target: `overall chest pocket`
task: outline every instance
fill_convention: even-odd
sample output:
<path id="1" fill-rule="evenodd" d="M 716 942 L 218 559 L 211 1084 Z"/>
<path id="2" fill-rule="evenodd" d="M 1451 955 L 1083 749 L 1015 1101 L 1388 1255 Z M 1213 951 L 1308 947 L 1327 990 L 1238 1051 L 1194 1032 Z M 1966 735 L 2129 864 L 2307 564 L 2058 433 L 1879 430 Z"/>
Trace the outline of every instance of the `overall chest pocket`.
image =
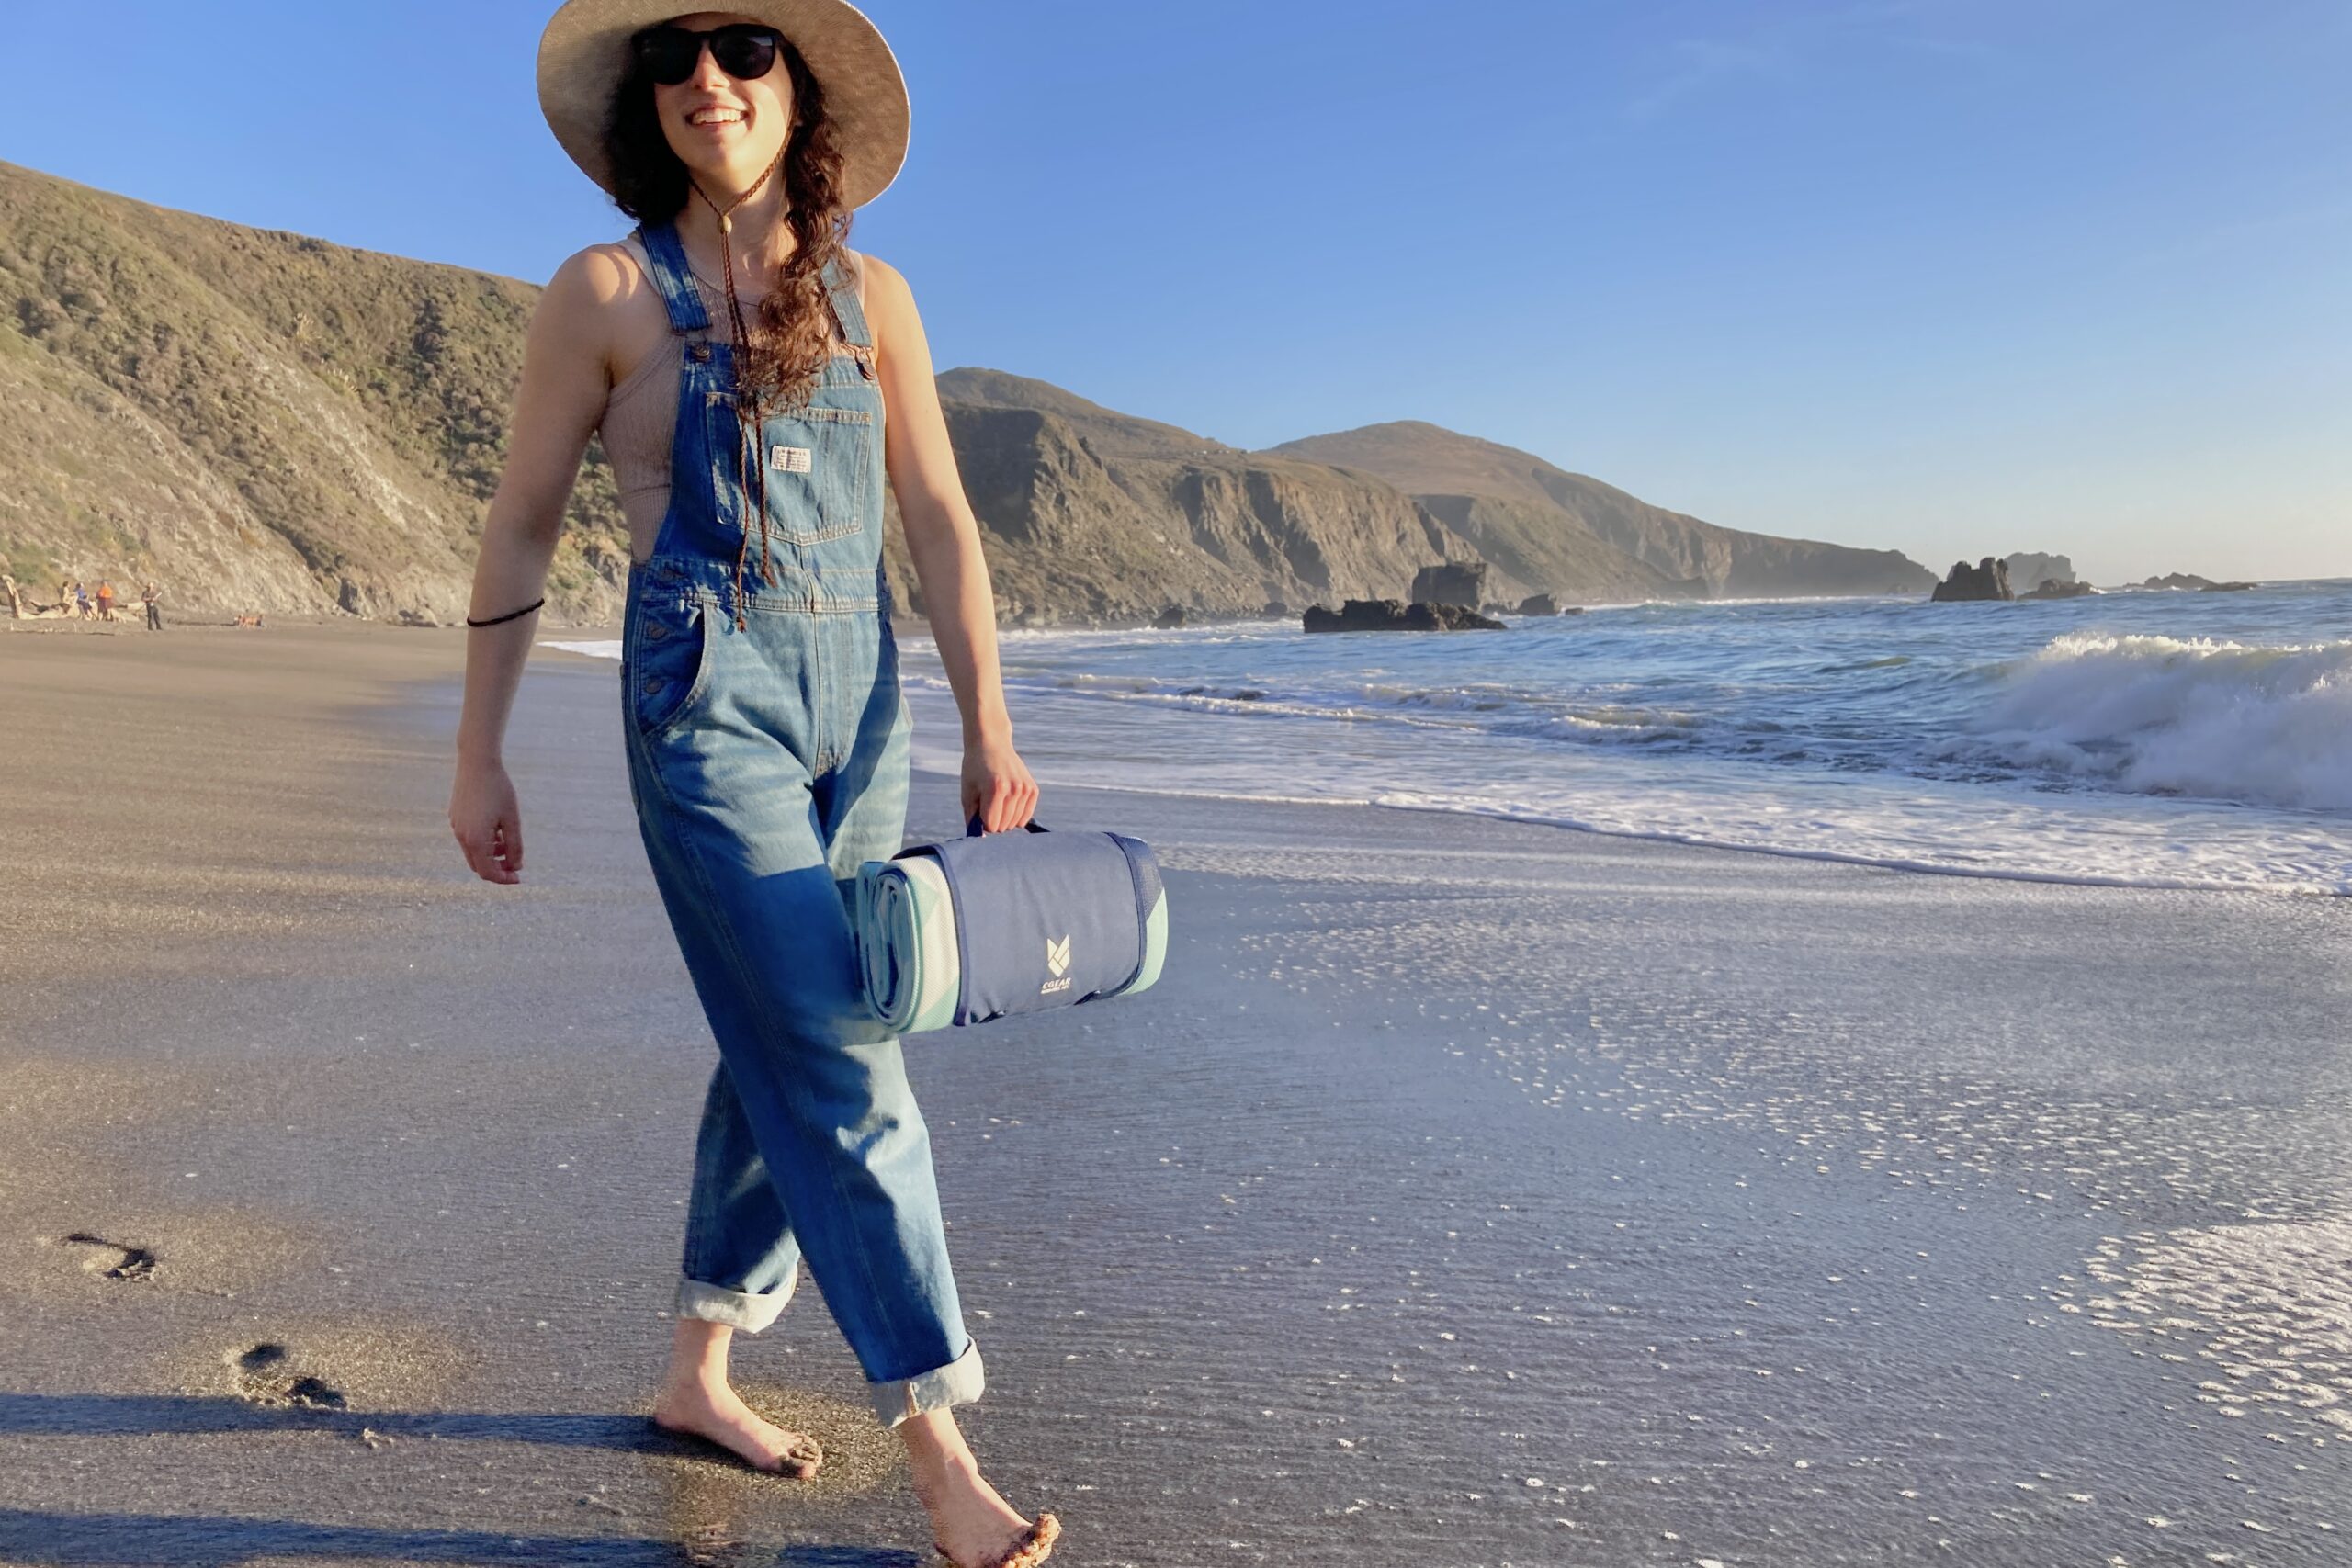
<path id="1" fill-rule="evenodd" d="M 880 447 L 878 394 L 858 395 L 863 389 L 821 388 L 808 404 L 774 412 L 763 423 L 760 458 L 763 465 L 770 531 L 799 545 L 813 545 L 857 535 L 867 529 L 870 513 L 878 525 Z"/>

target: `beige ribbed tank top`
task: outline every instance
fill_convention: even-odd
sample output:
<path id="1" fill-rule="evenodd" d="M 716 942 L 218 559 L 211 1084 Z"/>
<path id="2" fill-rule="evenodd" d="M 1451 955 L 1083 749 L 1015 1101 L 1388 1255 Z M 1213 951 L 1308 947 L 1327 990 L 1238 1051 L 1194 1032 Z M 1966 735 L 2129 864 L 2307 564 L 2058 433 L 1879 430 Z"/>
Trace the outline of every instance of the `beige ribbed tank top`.
<path id="1" fill-rule="evenodd" d="M 684 361 L 684 340 L 673 331 L 610 394 L 598 431 L 616 478 L 636 558 L 641 559 L 651 552 L 670 501 L 672 457 L 679 388 Z M 723 336 L 727 308 L 723 292 L 694 276 L 694 283 L 717 333 Z M 650 264 L 633 236 L 624 245 L 650 279 Z M 859 277 L 861 304 L 864 299 L 862 269 Z"/>

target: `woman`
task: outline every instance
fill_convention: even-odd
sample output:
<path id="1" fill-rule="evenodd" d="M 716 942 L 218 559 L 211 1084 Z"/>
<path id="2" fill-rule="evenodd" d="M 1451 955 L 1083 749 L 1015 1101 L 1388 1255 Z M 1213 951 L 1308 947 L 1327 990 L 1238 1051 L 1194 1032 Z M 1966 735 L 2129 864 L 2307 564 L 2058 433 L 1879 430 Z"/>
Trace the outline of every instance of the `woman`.
<path id="1" fill-rule="evenodd" d="M 905 155 L 909 107 L 894 56 L 869 21 L 843 0 L 763 0 L 740 11 L 667 15 L 662 0 L 568 0 L 547 27 L 538 61 L 541 105 L 565 150 L 640 226 L 625 243 L 588 247 L 559 268 L 530 325 L 505 471 L 491 510 L 477 569 L 451 825 L 474 871 L 494 884 L 519 881 L 524 840 L 500 746 L 568 496 L 590 433 L 603 432 L 633 533 L 621 671 L 629 780 L 648 857 L 720 1053 L 698 1136 L 671 1364 L 653 1418 L 783 1474 L 813 1474 L 821 1450 L 752 1412 L 729 1385 L 729 1338 L 772 1324 L 792 1293 L 804 1254 L 870 1383 L 877 1413 L 903 1439 L 942 1553 L 964 1568 L 1042 1562 L 1059 1529 L 1050 1513 L 1031 1524 L 983 1480 L 951 1412 L 981 1393 L 982 1363 L 959 1315 L 924 1122 L 907 1087 L 898 1043 L 862 1003 L 847 911 L 858 865 L 903 847 L 909 725 L 881 558 L 884 479 L 896 492 L 941 657 L 963 715 L 962 807 L 992 832 L 1022 828 L 1034 813 L 1037 787 L 1012 746 L 995 651 L 991 588 L 945 430 L 922 323 L 903 277 L 844 247 L 850 212 L 889 185 Z"/>

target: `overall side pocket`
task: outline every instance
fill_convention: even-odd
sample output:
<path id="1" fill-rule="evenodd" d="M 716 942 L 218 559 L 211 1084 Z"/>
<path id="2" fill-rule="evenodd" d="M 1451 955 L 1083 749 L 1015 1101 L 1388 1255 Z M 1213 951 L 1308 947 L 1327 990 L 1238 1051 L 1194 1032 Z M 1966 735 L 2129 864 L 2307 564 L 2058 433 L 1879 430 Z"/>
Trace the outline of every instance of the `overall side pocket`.
<path id="1" fill-rule="evenodd" d="M 702 699 L 710 679 L 713 606 L 697 594 L 642 597 L 632 606 L 625 644 L 624 679 L 629 713 L 639 732 L 650 739 L 675 728 Z"/>

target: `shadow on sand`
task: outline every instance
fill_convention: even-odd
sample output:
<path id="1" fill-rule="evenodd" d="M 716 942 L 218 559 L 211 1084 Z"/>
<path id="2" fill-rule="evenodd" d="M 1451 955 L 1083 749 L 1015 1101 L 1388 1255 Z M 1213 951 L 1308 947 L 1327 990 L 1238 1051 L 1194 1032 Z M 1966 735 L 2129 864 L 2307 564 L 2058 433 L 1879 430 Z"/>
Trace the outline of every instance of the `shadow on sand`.
<path id="1" fill-rule="evenodd" d="M 382 1559 L 406 1562 L 579 1564 L 585 1568 L 677 1568 L 690 1564 L 762 1565 L 765 1568 L 922 1568 L 922 1556 L 901 1549 L 810 1544 L 775 1549 L 624 1536 L 514 1536 L 487 1531 L 377 1529 L 244 1517 L 72 1513 L 0 1507 L 0 1561 L 48 1568 L 127 1568 L 146 1563 L 224 1568 L 257 1558 Z M 0 1434 L 63 1437 L 133 1437 L 250 1432 L 319 1431 L 341 1436 L 519 1442 L 652 1454 L 703 1457 L 707 1449 L 660 1432 L 642 1416 L 581 1413 L 373 1412 L 256 1404 L 231 1396 L 0 1394 Z"/>
<path id="2" fill-rule="evenodd" d="M 699 1452 L 695 1446 L 664 1434 L 642 1416 L 583 1413 L 383 1412 L 296 1404 L 264 1404 L 228 1395 L 40 1395 L 0 1393 L 0 1434 L 90 1437 L 172 1435 L 312 1430 L 357 1438 L 369 1431 L 383 1437 L 506 1441 L 662 1454 Z"/>
<path id="3" fill-rule="evenodd" d="M 0 1551 L 11 1563 L 78 1568 L 137 1568 L 160 1563 L 180 1568 L 229 1568 L 259 1558 L 386 1559 L 403 1562 L 577 1565 L 581 1568 L 680 1568 L 686 1564 L 761 1562 L 777 1568 L 918 1568 L 922 1559 L 904 1550 L 820 1545 L 788 1547 L 756 1558 L 726 1549 L 705 1550 L 654 1539 L 582 1536 L 514 1536 L 475 1531 L 353 1528 L 261 1518 L 201 1516 L 84 1515 L 0 1508 Z"/>

